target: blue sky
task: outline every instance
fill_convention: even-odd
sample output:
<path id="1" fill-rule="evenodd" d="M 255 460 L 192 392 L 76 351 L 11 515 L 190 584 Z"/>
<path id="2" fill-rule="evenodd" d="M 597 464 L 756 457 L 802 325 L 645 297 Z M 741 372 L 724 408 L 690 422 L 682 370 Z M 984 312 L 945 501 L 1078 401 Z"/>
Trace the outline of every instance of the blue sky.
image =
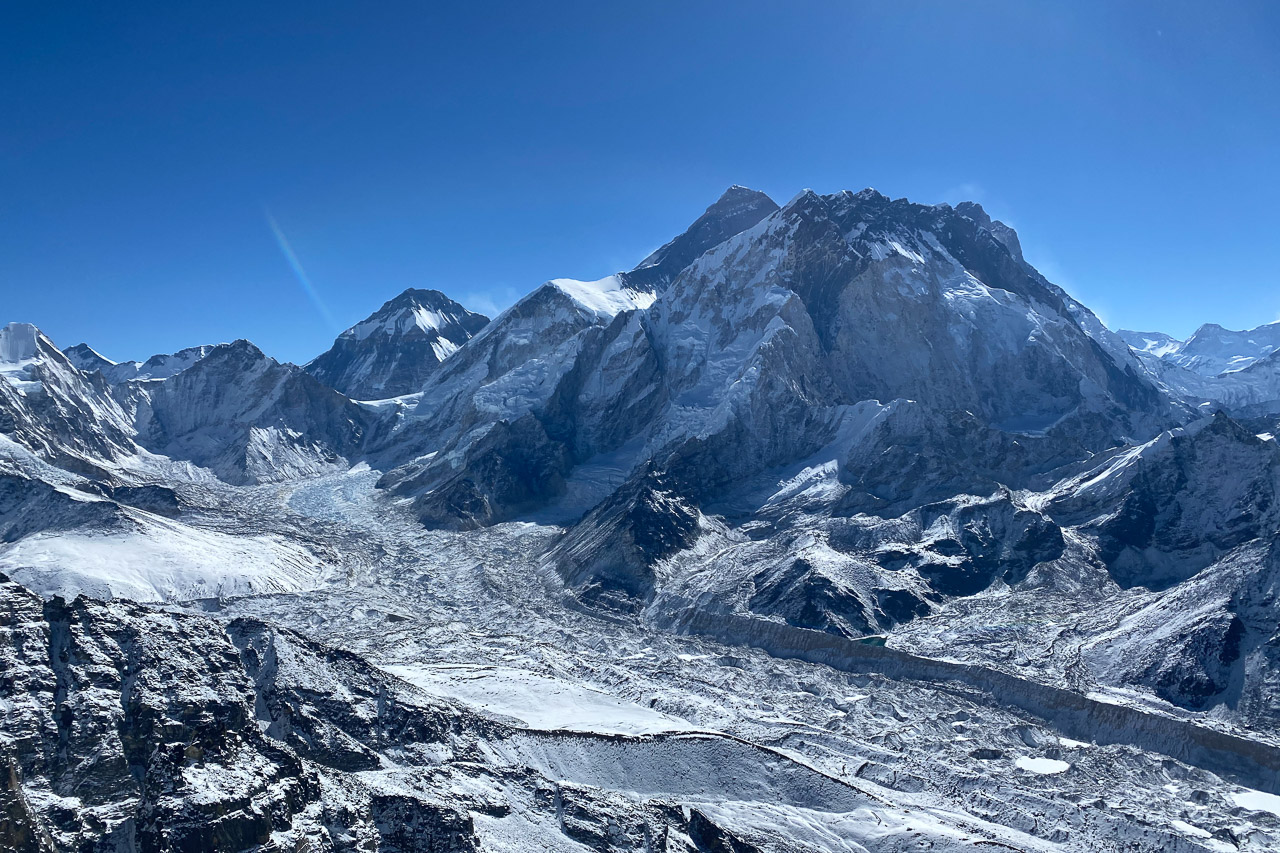
<path id="1" fill-rule="evenodd" d="M 64 346 L 84 340 L 116 360 L 245 336 L 283 360 L 305 361 L 327 347 L 335 333 L 409 286 L 439 287 L 475 309 L 492 313 L 550 277 L 595 278 L 632 265 L 690 222 L 731 183 L 754 186 L 784 202 L 804 186 L 823 192 L 866 187 L 928 203 L 974 198 L 1018 229 L 1029 259 L 1113 325 L 1189 334 L 1201 321 L 1246 328 L 1280 317 L 1280 4 L 969 2 L 396 3 L 8 3 L 0 22 L 0 319 L 35 322 Z"/>

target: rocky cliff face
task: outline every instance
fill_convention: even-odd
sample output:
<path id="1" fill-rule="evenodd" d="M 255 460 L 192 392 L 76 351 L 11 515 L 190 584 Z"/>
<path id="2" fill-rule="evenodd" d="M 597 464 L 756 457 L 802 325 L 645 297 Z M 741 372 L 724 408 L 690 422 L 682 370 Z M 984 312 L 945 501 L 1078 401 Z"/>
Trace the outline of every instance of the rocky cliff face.
<path id="1" fill-rule="evenodd" d="M 1222 413 L 1165 435 L 1088 473 L 1079 484 L 1050 507 L 1055 516 L 1071 521 L 1092 517 L 1083 527 L 1098 536 L 1099 555 L 1120 585 L 1162 589 L 1196 575 L 1223 554 L 1243 544 L 1273 538 L 1280 529 L 1280 451 L 1275 442 L 1260 439 Z"/>

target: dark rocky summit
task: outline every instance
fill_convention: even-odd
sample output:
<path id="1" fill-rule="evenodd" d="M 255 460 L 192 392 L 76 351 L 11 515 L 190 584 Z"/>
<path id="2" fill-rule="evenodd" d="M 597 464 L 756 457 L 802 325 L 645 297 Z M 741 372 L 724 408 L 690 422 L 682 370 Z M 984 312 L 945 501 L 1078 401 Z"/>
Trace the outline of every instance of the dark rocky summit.
<path id="1" fill-rule="evenodd" d="M 363 321 L 342 333 L 330 349 L 306 365 L 306 370 L 322 382 L 354 399 L 369 400 L 400 396 L 421 390 L 427 379 L 445 359 L 478 333 L 489 322 L 487 317 L 470 311 L 437 290 L 408 289 Z"/>

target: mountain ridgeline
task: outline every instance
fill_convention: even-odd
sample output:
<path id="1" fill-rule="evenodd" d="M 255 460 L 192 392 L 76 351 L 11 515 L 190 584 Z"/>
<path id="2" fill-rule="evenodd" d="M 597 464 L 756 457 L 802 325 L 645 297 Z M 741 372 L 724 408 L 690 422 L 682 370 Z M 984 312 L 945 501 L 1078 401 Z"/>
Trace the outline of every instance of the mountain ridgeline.
<path id="1" fill-rule="evenodd" d="M 383 499 L 405 506 L 428 528 L 466 531 L 520 520 L 560 526 L 564 533 L 541 558 L 576 600 L 595 609 L 658 617 L 683 603 L 849 636 L 888 632 L 997 586 L 1020 587 L 1064 560 L 1098 566 L 1113 589 L 1176 590 L 1249 551 L 1260 567 L 1276 565 L 1277 445 L 1265 425 L 1280 408 L 1274 328 L 1238 334 L 1206 326 L 1188 342 L 1110 329 L 1025 260 L 1016 233 L 975 204 L 924 206 L 869 190 L 822 195 L 806 190 L 781 207 L 760 192 L 733 186 L 685 231 L 635 267 L 598 281 L 552 280 L 489 321 L 435 290 L 408 290 L 338 337 L 331 349 L 301 368 L 277 362 L 244 340 L 116 365 L 83 344 L 61 352 L 33 327 L 13 323 L 0 334 L 6 382 L 0 383 L 0 423 L 11 442 L 117 503 L 125 486 L 173 487 L 175 479 L 210 476 L 231 485 L 291 483 L 368 464 Z M 1203 704 L 1236 683 L 1262 690 L 1239 649 L 1215 651 L 1221 643 L 1186 640 L 1153 652 L 1152 672 L 1171 666 L 1185 677 L 1161 688 L 1171 701 Z M 1209 625 L 1235 618 L 1245 639 L 1267 635 L 1271 610 L 1243 606 L 1251 581 L 1233 575 Z M 14 501 L 52 499 L 29 484 L 47 477 L 35 462 L 9 461 Z M 1255 700 L 1258 715 L 1276 714 L 1276 702 Z M 1239 465 L 1248 475 L 1221 475 L 1223 464 Z"/>

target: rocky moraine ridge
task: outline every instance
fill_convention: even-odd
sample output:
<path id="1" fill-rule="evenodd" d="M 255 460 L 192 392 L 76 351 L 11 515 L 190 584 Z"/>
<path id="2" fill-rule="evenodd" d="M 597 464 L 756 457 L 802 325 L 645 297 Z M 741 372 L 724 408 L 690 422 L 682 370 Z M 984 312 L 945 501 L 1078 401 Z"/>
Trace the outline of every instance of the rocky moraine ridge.
<path id="1" fill-rule="evenodd" d="M 688 228 L 634 268 L 596 281 L 552 279 L 491 320 L 430 289 L 395 296 L 304 367 L 279 362 L 244 340 L 117 364 L 84 343 L 62 349 L 29 323 L 0 327 L 0 849 L 27 851 L 364 851 L 1271 850 L 1280 846 L 1280 345 L 1274 325 L 1239 333 L 1207 325 L 1185 342 L 1158 333 L 1114 332 L 1024 259 L 1017 234 L 974 203 L 926 206 L 874 192 L 800 193 L 783 206 L 756 190 L 733 186 Z"/>

